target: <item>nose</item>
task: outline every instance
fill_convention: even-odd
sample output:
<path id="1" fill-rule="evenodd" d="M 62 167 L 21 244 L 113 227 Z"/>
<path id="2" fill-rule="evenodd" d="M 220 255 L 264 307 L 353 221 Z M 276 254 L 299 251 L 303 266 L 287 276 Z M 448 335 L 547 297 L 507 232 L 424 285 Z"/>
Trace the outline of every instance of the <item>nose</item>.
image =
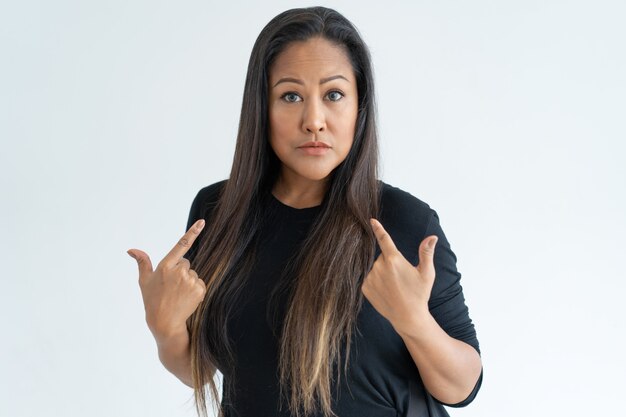
<path id="1" fill-rule="evenodd" d="M 326 128 L 326 124 L 325 117 L 322 105 L 318 100 L 309 100 L 304 107 L 302 118 L 302 127 L 305 132 L 312 133 L 316 133 L 324 131 Z"/>

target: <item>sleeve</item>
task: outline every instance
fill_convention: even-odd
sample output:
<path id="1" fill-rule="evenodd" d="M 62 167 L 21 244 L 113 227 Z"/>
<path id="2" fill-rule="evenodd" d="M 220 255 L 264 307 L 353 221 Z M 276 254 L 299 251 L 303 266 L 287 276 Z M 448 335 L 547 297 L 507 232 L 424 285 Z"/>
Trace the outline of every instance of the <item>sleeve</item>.
<path id="1" fill-rule="evenodd" d="M 435 249 L 434 260 L 436 274 L 435 281 L 429 302 L 429 310 L 438 324 L 452 337 L 472 345 L 480 355 L 480 348 L 475 329 L 466 306 L 461 284 L 460 283 L 461 275 L 457 270 L 456 265 L 457 259 L 441 227 L 437 212 L 431 209 L 431 217 L 427 227 L 425 236 L 436 235 L 438 239 Z M 479 390 L 482 383 L 483 374 L 482 369 L 478 380 L 471 394 L 464 400 L 456 404 L 439 403 L 452 407 L 463 407 L 472 402 Z"/>
<path id="2" fill-rule="evenodd" d="M 188 231 L 195 222 L 200 219 L 202 215 L 200 210 L 201 202 L 201 196 L 202 192 L 200 190 L 195 197 L 192 202 L 188 217 L 187 224 L 185 231 Z M 198 236 L 187 253 L 183 257 L 187 259 L 192 263 L 197 252 L 201 236 Z"/>
<path id="3" fill-rule="evenodd" d="M 198 220 L 202 218 L 208 223 L 211 215 L 218 202 L 222 190 L 226 180 L 221 181 L 205 187 L 199 190 L 192 202 L 189 213 L 185 232 Z M 206 224 L 205 227 L 196 239 L 189 250 L 184 256 L 184 258 L 188 259 L 192 264 L 198 251 L 207 229 Z"/>

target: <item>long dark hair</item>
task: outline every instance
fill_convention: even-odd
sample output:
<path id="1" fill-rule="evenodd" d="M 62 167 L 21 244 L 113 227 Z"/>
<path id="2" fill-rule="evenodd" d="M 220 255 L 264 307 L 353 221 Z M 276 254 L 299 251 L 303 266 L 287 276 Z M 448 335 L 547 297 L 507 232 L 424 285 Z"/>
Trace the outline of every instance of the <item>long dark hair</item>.
<path id="1" fill-rule="evenodd" d="M 237 295 L 254 260 L 254 245 L 270 194 L 279 172 L 280 162 L 269 145 L 268 96 L 269 69 L 276 58 L 290 42 L 307 40 L 313 37 L 321 37 L 343 48 L 349 57 L 357 82 L 358 108 L 353 145 L 347 157 L 331 174 L 319 214 L 299 252 L 290 264 L 294 277 L 281 333 L 279 358 L 281 397 L 289 390 L 288 401 L 291 414 L 308 416 L 320 408 L 326 416 L 335 415 L 331 408 L 331 375 L 333 366 L 341 360 L 341 348 L 345 343 L 344 374 L 347 370 L 351 338 L 362 302 L 361 285 L 374 260 L 375 239 L 368 220 L 378 214 L 379 194 L 377 177 L 378 151 L 373 76 L 369 51 L 355 27 L 341 14 L 329 8 L 311 7 L 287 10 L 271 20 L 258 35 L 249 60 L 236 145 L 232 169 L 206 227 L 192 266 L 207 285 L 206 297 L 187 322 L 191 337 L 191 360 L 196 408 L 199 415 L 207 415 L 205 386 L 208 382 L 214 403 L 223 416 L 212 371 L 219 358 L 234 366 L 226 323 Z"/>

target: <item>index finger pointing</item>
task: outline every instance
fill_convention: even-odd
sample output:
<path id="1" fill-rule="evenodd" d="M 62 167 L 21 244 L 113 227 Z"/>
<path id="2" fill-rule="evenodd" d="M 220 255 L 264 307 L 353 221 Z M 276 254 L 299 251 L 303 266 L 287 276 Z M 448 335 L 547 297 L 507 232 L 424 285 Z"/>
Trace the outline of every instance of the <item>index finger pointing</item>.
<path id="1" fill-rule="evenodd" d="M 198 219 L 181 238 L 165 257 L 163 260 L 164 263 L 169 264 L 176 264 L 188 251 L 192 246 L 194 242 L 201 232 L 205 225 L 204 219 Z"/>
<path id="2" fill-rule="evenodd" d="M 372 228 L 382 252 L 383 256 L 387 256 L 397 251 L 397 249 L 393 241 L 390 236 L 386 231 L 378 220 L 374 219 L 370 219 L 370 221 Z"/>

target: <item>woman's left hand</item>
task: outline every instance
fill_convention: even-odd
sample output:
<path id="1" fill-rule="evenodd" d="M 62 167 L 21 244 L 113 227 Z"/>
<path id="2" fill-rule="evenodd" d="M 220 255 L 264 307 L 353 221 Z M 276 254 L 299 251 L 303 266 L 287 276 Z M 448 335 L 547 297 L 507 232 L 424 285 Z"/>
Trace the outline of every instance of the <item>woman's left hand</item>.
<path id="1" fill-rule="evenodd" d="M 438 238 L 434 235 L 429 236 L 422 241 L 419 247 L 419 262 L 417 266 L 411 265 L 396 247 L 390 236 L 376 219 L 371 219 L 371 225 L 381 250 L 381 253 L 374 263 L 372 268 L 364 280 L 362 287 L 363 294 L 377 311 L 389 321 L 398 333 L 410 332 L 411 328 L 422 315 L 429 313 L 428 303 L 435 279 L 434 250 Z"/>

